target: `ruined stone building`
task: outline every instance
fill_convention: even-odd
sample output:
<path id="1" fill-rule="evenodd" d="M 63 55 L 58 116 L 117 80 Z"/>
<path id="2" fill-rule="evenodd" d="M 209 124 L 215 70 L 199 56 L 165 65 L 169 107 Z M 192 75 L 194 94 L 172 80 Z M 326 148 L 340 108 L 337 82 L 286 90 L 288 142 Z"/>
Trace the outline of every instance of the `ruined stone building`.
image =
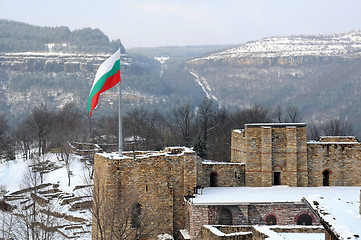
<path id="1" fill-rule="evenodd" d="M 352 136 L 342 136 L 322 137 L 318 142 L 307 142 L 306 131 L 306 124 L 301 123 L 285 124 L 247 124 L 243 130 L 234 130 L 232 133 L 232 138 L 231 161 L 245 163 L 245 173 L 246 179 L 245 186 L 261 187 L 266 187 L 274 185 L 286 185 L 292 187 L 341 186 L 361 186 L 361 180 L 360 175 L 361 164 L 360 160 L 361 154 L 361 144 Z"/>
<path id="2" fill-rule="evenodd" d="M 98 217 L 93 217 L 93 239 L 100 239 L 101 234 L 115 238 L 120 231 L 131 233 L 128 239 L 155 239 L 160 234 L 168 233 L 179 239 L 219 239 L 211 236 L 216 231 L 209 226 L 217 225 L 226 226 L 236 226 L 246 232 L 242 238 L 228 238 L 232 239 L 264 239 L 266 235 L 255 229 L 252 225 L 315 225 L 314 229 L 304 231 L 323 232 L 319 218 L 302 199 L 303 195 L 318 186 L 361 186 L 360 143 L 353 137 L 323 137 L 317 142 L 306 142 L 306 124 L 300 123 L 290 124 L 247 124 L 243 130 L 232 131 L 231 162 L 219 162 L 200 159 L 193 150 L 183 147 L 168 148 L 159 152 L 126 152 L 121 158 L 114 154 L 100 153 L 95 155 L 94 200 L 93 206 L 97 207 Z M 324 194 L 333 193 L 327 187 Z M 107 222 L 113 222 L 112 229 Z M 274 185 L 284 185 L 278 188 Z"/>

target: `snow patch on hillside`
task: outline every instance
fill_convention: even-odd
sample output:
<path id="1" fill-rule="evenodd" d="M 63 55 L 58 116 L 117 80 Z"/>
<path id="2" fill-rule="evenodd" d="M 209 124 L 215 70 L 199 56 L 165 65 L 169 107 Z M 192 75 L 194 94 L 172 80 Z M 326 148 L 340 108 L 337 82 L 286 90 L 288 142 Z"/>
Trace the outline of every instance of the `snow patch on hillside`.
<path id="1" fill-rule="evenodd" d="M 195 77 L 195 81 L 199 84 L 206 95 L 208 99 L 212 99 L 216 101 L 218 104 L 218 100 L 215 95 L 212 94 L 212 90 L 210 86 L 207 82 L 205 78 L 201 78 L 195 73 L 191 71 L 188 71 Z"/>
<path id="2" fill-rule="evenodd" d="M 189 62 L 196 62 L 202 60 L 217 60 L 227 58 L 258 57 L 267 58 L 280 57 L 313 56 L 338 56 L 342 57 L 351 54 L 360 54 L 361 50 L 361 32 L 359 31 L 352 32 L 341 34 L 317 35 L 309 36 L 297 36 L 275 37 L 264 38 L 258 41 L 250 42 L 238 47 L 221 52 L 212 54 L 206 57 L 195 59 Z"/>

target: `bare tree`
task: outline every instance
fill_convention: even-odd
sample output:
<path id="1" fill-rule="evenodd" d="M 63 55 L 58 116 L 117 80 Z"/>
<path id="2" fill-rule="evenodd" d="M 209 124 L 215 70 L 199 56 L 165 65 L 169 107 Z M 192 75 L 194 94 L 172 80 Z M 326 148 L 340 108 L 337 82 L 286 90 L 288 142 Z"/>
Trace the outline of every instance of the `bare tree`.
<path id="1" fill-rule="evenodd" d="M 162 114 L 158 110 L 149 111 L 144 107 L 140 107 L 128 111 L 127 115 L 124 119 L 124 128 L 128 131 L 124 134 L 129 134 L 133 137 L 134 145 L 133 143 L 134 149 L 132 150 L 158 150 L 163 147 L 162 144 L 162 133 L 161 128 L 163 120 Z"/>
<path id="2" fill-rule="evenodd" d="M 230 159 L 230 154 L 231 136 L 232 128 L 230 115 L 228 111 L 224 108 L 223 108 L 218 111 L 218 112 L 216 116 L 216 122 L 214 128 L 210 137 L 212 140 L 212 146 L 209 150 L 209 156 L 220 161 L 229 161 Z"/>
<path id="3" fill-rule="evenodd" d="M 61 159 L 65 164 L 67 172 L 68 178 L 68 186 L 70 186 L 71 174 L 70 166 L 73 159 L 73 155 L 72 154 L 73 150 L 72 148 L 71 141 L 74 141 L 79 133 L 79 128 L 82 118 L 80 113 L 75 107 L 74 103 L 67 103 L 54 117 L 54 123 L 50 131 L 51 140 L 52 144 L 56 146 L 59 150 L 60 155 Z"/>
<path id="4" fill-rule="evenodd" d="M 300 122 L 301 120 L 301 118 L 298 108 L 294 106 L 288 106 L 286 109 L 286 115 L 287 113 L 286 121 L 294 123 Z"/>
<path id="5" fill-rule="evenodd" d="M 67 143 L 61 144 L 60 151 L 61 159 L 64 161 L 67 173 L 68 179 L 68 186 L 70 186 L 71 182 L 71 174 L 72 176 L 71 168 L 71 164 L 74 158 L 73 154 L 72 153 L 73 151 L 72 146 L 69 142 L 65 142 Z"/>
<path id="6" fill-rule="evenodd" d="M 336 118 L 334 119 L 328 120 L 328 121 L 324 123 L 323 128 L 324 134 L 327 136 L 346 136 L 353 135 L 353 130 L 352 126 L 349 122 L 340 120 L 341 119 Z"/>
<path id="7" fill-rule="evenodd" d="M 45 153 L 46 149 L 50 126 L 52 123 L 53 116 L 53 112 L 47 109 L 47 107 L 43 104 L 39 105 L 41 106 L 36 106 L 32 111 L 31 115 L 26 119 L 26 121 L 31 130 L 35 132 L 38 139 L 38 148 L 39 156 Z"/>
<path id="8" fill-rule="evenodd" d="M 308 140 L 319 140 L 322 133 L 321 131 L 322 131 L 321 127 L 317 125 L 310 125 L 307 129 L 307 136 Z"/>
<path id="9" fill-rule="evenodd" d="M 13 141 L 12 137 L 8 134 L 8 125 L 6 121 L 5 116 L 6 115 L 2 114 L 0 116 L 0 157 L 4 157 L 8 159 L 14 159 L 14 150 Z"/>
<path id="10" fill-rule="evenodd" d="M 283 114 L 283 110 L 281 105 L 278 105 L 274 110 L 273 114 L 274 114 L 276 121 L 280 123 L 284 122 Z"/>
<path id="11" fill-rule="evenodd" d="M 23 154 L 23 156 L 26 160 L 30 158 L 30 153 L 31 155 L 30 149 L 31 151 L 31 145 L 35 142 L 36 136 L 29 125 L 28 125 L 26 121 L 22 121 L 24 122 L 19 123 L 14 134 L 15 134 L 15 139 L 19 147 Z"/>
<path id="12" fill-rule="evenodd" d="M 181 133 L 182 139 L 181 145 L 182 144 L 183 144 L 188 147 L 192 146 L 191 145 L 191 129 L 193 122 L 192 124 L 195 115 L 191 108 L 189 104 L 185 104 L 177 107 L 173 109 L 171 113 L 168 117 L 168 126 L 170 126 L 173 130 L 174 128 L 173 134 L 177 135 L 177 132 Z"/>
<path id="13" fill-rule="evenodd" d="M 200 105 L 199 105 L 197 113 L 196 120 L 198 131 L 199 136 L 202 136 L 202 142 L 204 143 L 205 153 L 207 156 L 207 151 L 208 137 L 211 132 L 214 128 L 215 120 L 217 112 L 217 106 L 213 100 L 205 97 Z"/>
<path id="14" fill-rule="evenodd" d="M 233 126 L 239 128 L 244 128 L 245 124 L 254 123 L 262 123 L 271 122 L 270 114 L 270 110 L 258 104 L 256 104 L 250 108 L 242 109 L 244 110 L 239 110 L 235 111 L 232 118 Z"/>
<path id="15" fill-rule="evenodd" d="M 17 222 L 18 222 L 16 218 L 11 212 L 10 207 L 4 208 L 6 207 L 1 207 L 0 212 L 0 238 L 3 239 L 17 239 L 17 237 L 15 234 L 15 229 Z M 7 204 L 3 199 L 1 200 L 3 204 Z"/>
<path id="16" fill-rule="evenodd" d="M 133 147 L 134 145 L 134 150 L 142 149 L 142 148 L 144 144 L 145 138 L 146 132 L 145 134 L 144 125 L 148 123 L 147 122 L 149 118 L 149 112 L 143 107 L 139 107 L 141 108 L 136 108 L 129 111 L 127 114 L 126 118 L 124 119 L 124 123 L 127 127 L 129 130 L 134 142 Z"/>
<path id="17" fill-rule="evenodd" d="M 2 114 L 0 116 L 0 136 L 5 134 L 6 133 L 7 125 L 6 121 L 5 116 L 6 115 Z"/>
<path id="18" fill-rule="evenodd" d="M 92 215 L 92 219 L 93 223 L 92 230 L 93 239 L 100 240 L 104 240 L 108 239 L 107 235 L 111 230 L 113 223 L 113 214 L 114 205 L 109 205 L 107 201 L 108 199 L 104 196 L 106 195 L 105 186 L 100 185 L 100 181 L 97 177 L 94 181 L 95 181 L 94 187 L 89 189 L 90 193 L 89 195 L 93 197 L 92 205 L 90 209 L 89 209 Z M 92 185 L 92 181 L 90 179 L 86 179 L 88 185 Z M 110 215 L 106 215 L 104 211 L 109 211 Z"/>

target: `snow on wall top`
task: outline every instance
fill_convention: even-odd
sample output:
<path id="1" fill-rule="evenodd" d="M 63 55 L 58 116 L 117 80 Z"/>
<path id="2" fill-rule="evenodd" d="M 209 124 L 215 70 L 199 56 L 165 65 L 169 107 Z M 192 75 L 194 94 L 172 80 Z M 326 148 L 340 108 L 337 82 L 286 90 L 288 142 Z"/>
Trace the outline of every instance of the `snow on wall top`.
<path id="1" fill-rule="evenodd" d="M 269 203 L 296 202 L 300 203 L 303 197 L 313 195 L 319 195 L 333 199 L 341 197 L 345 200 L 354 202 L 359 200 L 360 187 L 297 187 L 275 186 L 273 187 L 208 187 L 204 188 L 201 195 L 196 195 L 196 197 L 192 199 L 194 205 L 234 205 L 254 203 Z"/>
<path id="2" fill-rule="evenodd" d="M 245 163 L 240 163 L 226 162 L 222 162 L 210 160 L 203 160 L 202 163 L 204 165 L 245 165 Z"/>
<path id="3" fill-rule="evenodd" d="M 345 56 L 346 54 L 359 53 L 361 50 L 361 32 L 359 31 L 347 32 L 349 33 L 339 34 L 316 35 L 306 36 L 296 36 L 276 37 L 272 37 L 261 39 L 262 40 L 247 43 L 235 48 L 230 49 L 222 52 L 212 54 L 206 57 L 195 59 L 190 62 L 196 62 L 200 60 L 217 60 L 225 58 L 259 57 L 263 57 L 267 58 L 278 57 L 303 56 Z"/>
<path id="4" fill-rule="evenodd" d="M 120 157 L 118 152 L 104 153 L 106 152 L 100 153 L 96 153 L 99 155 L 112 160 L 130 159 L 134 158 L 134 153 L 136 158 L 136 159 L 149 158 L 147 157 L 158 156 L 179 156 L 183 155 L 187 153 L 194 153 L 194 152 L 191 148 L 185 147 L 168 147 L 163 151 L 143 151 L 131 152 L 125 151 L 123 152 L 123 156 Z M 131 157 L 127 156 L 130 155 Z"/>
<path id="5" fill-rule="evenodd" d="M 306 125 L 306 123 L 253 123 L 249 124 L 245 124 L 246 127 L 305 127 Z"/>

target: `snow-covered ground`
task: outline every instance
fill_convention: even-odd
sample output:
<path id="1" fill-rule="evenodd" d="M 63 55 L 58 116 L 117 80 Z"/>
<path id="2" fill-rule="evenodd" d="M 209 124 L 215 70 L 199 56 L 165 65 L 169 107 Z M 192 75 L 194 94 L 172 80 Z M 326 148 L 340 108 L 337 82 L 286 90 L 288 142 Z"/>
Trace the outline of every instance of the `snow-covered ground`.
<path id="1" fill-rule="evenodd" d="M 45 210 L 50 211 L 58 216 L 51 219 L 56 223 L 58 227 L 58 232 L 77 239 L 91 239 L 91 213 L 87 207 L 74 207 L 75 204 L 82 204 L 92 200 L 90 187 L 84 187 L 87 183 L 91 169 L 82 161 L 80 156 L 72 155 L 71 160 L 70 169 L 72 173 L 70 179 L 70 185 L 68 185 L 68 177 L 65 163 L 61 161 L 57 154 L 48 153 L 40 157 L 40 162 L 45 162 L 47 166 L 50 166 L 48 172 L 43 174 L 43 182 L 37 185 L 45 184 L 45 187 L 38 189 L 36 193 L 38 197 L 47 200 L 48 206 L 39 206 L 39 211 Z M 15 206 L 17 211 L 30 203 L 30 199 L 36 200 L 30 195 L 32 191 L 18 192 L 25 188 L 26 178 L 29 174 L 31 167 L 35 162 L 32 160 L 25 160 L 19 157 L 15 160 L 9 161 L 0 161 L 0 187 L 3 195 L 5 192 L 6 202 L 11 205 Z M 3 213 L 2 218 L 7 214 L 9 219 L 9 213 Z M 27 210 L 20 210 L 21 214 Z"/>
<path id="2" fill-rule="evenodd" d="M 65 192 L 72 192 L 75 186 L 81 185 L 85 185 L 85 179 L 87 171 L 84 164 L 80 160 L 81 156 L 73 155 L 73 159 L 71 162 L 71 168 L 72 173 L 70 186 L 68 186 L 68 179 L 66 169 L 64 163 L 60 162 L 56 154 L 48 153 L 40 157 L 44 161 L 48 160 L 52 162 L 57 166 L 62 167 L 44 175 L 44 183 L 59 183 L 59 189 Z M 11 161 L 3 161 L 0 165 L 0 186 L 10 193 L 20 190 L 20 186 L 28 166 L 32 164 L 32 160 L 24 160 L 21 158 Z"/>
<path id="3" fill-rule="evenodd" d="M 329 225 L 330 229 L 341 239 L 359 239 L 361 236 L 361 216 L 359 213 L 360 201 L 350 201 L 342 195 L 340 194 L 338 198 L 325 197 L 322 195 L 316 195 L 308 196 L 305 198 L 311 206 L 318 214 L 321 219 Z M 360 187 L 358 189 L 360 192 Z"/>

